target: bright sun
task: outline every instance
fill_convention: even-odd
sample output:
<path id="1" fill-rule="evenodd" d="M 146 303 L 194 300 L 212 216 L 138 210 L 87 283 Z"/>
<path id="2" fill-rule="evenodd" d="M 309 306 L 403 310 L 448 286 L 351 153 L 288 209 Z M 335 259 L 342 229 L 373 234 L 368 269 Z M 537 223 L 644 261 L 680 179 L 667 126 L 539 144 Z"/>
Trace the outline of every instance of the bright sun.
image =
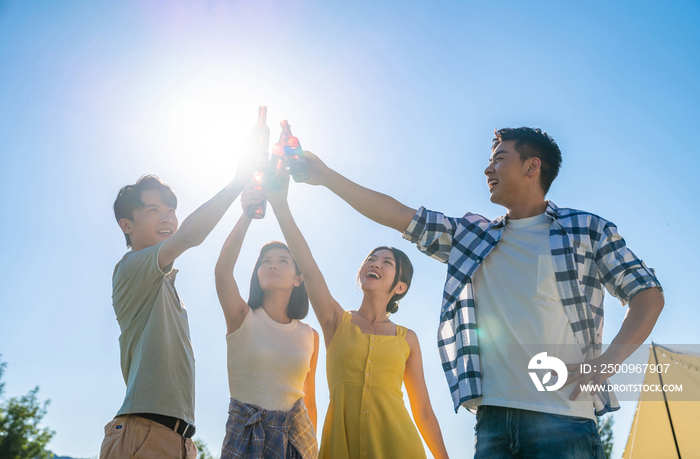
<path id="1" fill-rule="evenodd" d="M 172 167 L 171 172 L 177 175 L 186 175 L 188 181 L 221 185 L 233 178 L 239 154 L 243 153 L 246 139 L 257 120 L 258 106 L 272 104 L 277 100 L 279 106 L 284 104 L 277 93 L 254 80 L 239 77 L 227 79 L 223 75 L 232 73 L 213 69 L 205 72 L 186 84 L 173 87 L 162 100 L 158 101 L 157 120 L 153 122 L 154 139 L 159 145 L 154 150 L 168 155 L 167 161 Z M 279 136 L 280 107 L 271 106 L 268 111 L 268 123 L 271 133 L 271 144 Z"/>

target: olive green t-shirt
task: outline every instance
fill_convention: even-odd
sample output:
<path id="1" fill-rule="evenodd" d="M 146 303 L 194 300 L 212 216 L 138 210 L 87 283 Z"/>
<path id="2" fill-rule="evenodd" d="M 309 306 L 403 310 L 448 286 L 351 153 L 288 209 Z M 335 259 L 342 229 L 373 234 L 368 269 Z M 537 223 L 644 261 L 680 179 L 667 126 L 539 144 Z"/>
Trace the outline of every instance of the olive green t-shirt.
<path id="1" fill-rule="evenodd" d="M 158 264 L 158 254 L 162 243 L 136 252 L 128 252 L 115 267 L 113 278 L 113 306 L 121 331 L 119 340 L 120 346 L 122 373 L 127 386 L 125 400 L 117 415 L 136 413 L 153 413 L 176 417 L 194 424 L 194 390 L 195 380 L 194 357 L 190 339 L 187 312 L 176 291 L 174 283 L 177 270 L 172 269 L 172 264 L 161 271 Z"/>

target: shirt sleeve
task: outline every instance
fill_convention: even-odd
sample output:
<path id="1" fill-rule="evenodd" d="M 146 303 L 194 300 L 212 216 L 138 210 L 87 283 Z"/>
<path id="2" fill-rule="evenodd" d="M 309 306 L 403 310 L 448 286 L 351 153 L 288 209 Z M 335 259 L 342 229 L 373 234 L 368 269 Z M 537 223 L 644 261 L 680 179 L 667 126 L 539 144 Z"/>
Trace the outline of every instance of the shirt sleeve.
<path id="1" fill-rule="evenodd" d="M 154 246 L 146 248 L 130 254 L 121 262 L 118 271 L 118 276 L 121 281 L 139 284 L 152 284 L 172 270 L 173 263 L 161 270 L 159 266 L 158 259 L 159 252 L 162 242 Z"/>
<path id="2" fill-rule="evenodd" d="M 428 210 L 421 206 L 414 216 L 403 236 L 403 238 L 415 244 L 420 251 L 444 263 L 448 261 L 459 219 L 445 216 L 444 214 Z"/>
<path id="3" fill-rule="evenodd" d="M 601 281 L 605 286 L 609 293 L 618 298 L 623 305 L 627 304 L 635 294 L 643 290 L 656 287 L 663 291 L 653 269 L 647 267 L 645 263 L 637 257 L 627 246 L 623 238 L 618 234 L 616 225 L 606 221 L 602 233 L 602 240 L 595 254 L 595 260 L 600 276 Z"/>

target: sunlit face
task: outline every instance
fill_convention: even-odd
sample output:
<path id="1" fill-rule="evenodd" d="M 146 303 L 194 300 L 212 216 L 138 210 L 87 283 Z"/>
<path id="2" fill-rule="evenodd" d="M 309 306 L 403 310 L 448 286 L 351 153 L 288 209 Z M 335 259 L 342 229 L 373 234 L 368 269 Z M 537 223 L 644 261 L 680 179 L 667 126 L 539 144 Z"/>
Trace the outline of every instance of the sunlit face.
<path id="1" fill-rule="evenodd" d="M 141 192 L 141 200 L 144 204 L 144 207 L 133 211 L 133 220 L 124 219 L 120 220 L 120 225 L 125 233 L 129 234 L 133 251 L 137 251 L 157 245 L 158 243 L 171 237 L 178 230 L 178 221 L 175 208 L 167 206 L 162 200 L 161 193 L 157 190 L 145 190 Z"/>
<path id="2" fill-rule="evenodd" d="M 361 286 L 363 290 L 376 290 L 389 292 L 392 288 L 393 283 L 396 275 L 396 261 L 392 251 L 383 249 L 376 252 L 369 256 L 360 269 L 359 278 Z"/>
<path id="3" fill-rule="evenodd" d="M 286 250 L 282 248 L 273 248 L 265 252 L 261 259 L 260 265 L 257 271 L 260 287 L 263 292 L 271 290 L 290 290 L 297 286 L 301 285 L 301 276 L 297 275 L 294 261 L 290 253 Z"/>
<path id="4" fill-rule="evenodd" d="M 501 205 L 508 208 L 526 193 L 529 182 L 527 175 L 528 166 L 527 161 L 521 161 L 520 153 L 515 150 L 515 140 L 509 140 L 500 143 L 495 149 L 489 159 L 489 163 L 484 172 L 487 177 L 487 184 L 489 188 L 491 202 Z"/>

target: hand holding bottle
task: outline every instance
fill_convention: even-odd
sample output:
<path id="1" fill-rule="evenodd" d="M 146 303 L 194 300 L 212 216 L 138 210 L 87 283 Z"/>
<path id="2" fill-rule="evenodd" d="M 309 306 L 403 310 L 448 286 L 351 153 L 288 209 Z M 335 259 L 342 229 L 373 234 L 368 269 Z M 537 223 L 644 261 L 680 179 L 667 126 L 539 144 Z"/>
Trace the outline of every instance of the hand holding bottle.
<path id="1" fill-rule="evenodd" d="M 258 205 L 263 202 L 265 202 L 265 198 L 263 194 L 262 190 L 257 187 L 251 182 L 241 193 L 241 205 L 243 209 L 245 214 L 247 214 L 247 211 L 250 207 Z"/>
<path id="2" fill-rule="evenodd" d="M 287 200 L 290 176 L 285 170 L 284 174 L 279 179 L 276 183 L 265 183 L 262 187 L 262 196 L 269 201 L 273 208 L 275 208 L 281 204 L 286 204 Z"/>
<path id="3" fill-rule="evenodd" d="M 327 181 L 331 171 L 332 171 L 323 161 L 314 154 L 309 151 L 303 151 L 302 153 L 307 165 L 309 176 L 309 178 L 304 182 L 311 185 L 321 185 L 326 186 Z"/>

